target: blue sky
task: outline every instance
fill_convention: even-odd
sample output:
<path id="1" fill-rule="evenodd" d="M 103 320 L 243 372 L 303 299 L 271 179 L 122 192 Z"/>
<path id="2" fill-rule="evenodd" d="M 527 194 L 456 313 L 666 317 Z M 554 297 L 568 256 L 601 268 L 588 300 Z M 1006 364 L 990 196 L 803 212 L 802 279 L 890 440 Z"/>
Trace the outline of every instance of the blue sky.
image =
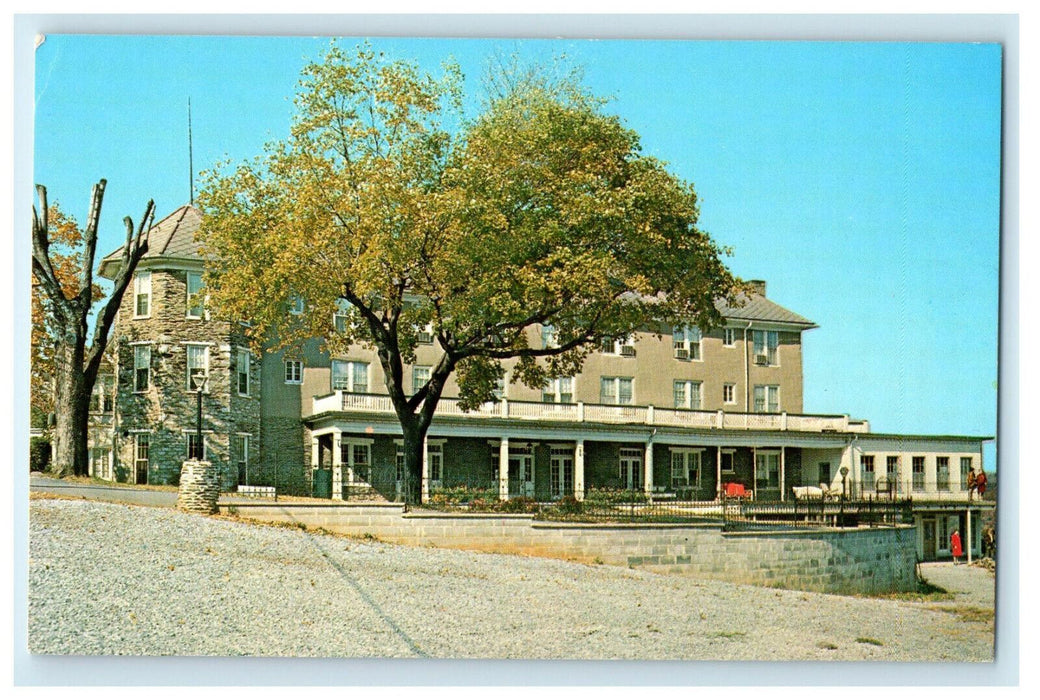
<path id="1" fill-rule="evenodd" d="M 628 41 L 407 40 L 373 40 L 373 47 L 434 69 L 450 55 L 461 63 L 475 110 L 485 63 L 497 53 L 544 61 L 559 53 L 584 70 L 586 83 L 595 93 L 614 97 L 609 107 L 641 135 L 644 151 L 669 162 L 674 173 L 694 183 L 701 199 L 702 226 L 721 244 L 734 247 L 727 264 L 741 277 L 767 279 L 770 298 L 820 324 L 804 336 L 805 411 L 868 418 L 877 432 L 996 435 L 1000 195 L 1001 51 L 996 44 Z M 210 167 L 225 157 L 237 162 L 259 154 L 265 142 L 286 136 L 299 69 L 327 45 L 327 39 L 49 35 L 36 54 L 34 177 L 65 210 L 84 220 L 92 183 L 108 178 L 100 247 L 105 253 L 121 244 L 124 215 L 139 219 L 149 198 L 155 198 L 159 217 L 188 201 L 187 100 L 192 102 L 195 171 Z"/>

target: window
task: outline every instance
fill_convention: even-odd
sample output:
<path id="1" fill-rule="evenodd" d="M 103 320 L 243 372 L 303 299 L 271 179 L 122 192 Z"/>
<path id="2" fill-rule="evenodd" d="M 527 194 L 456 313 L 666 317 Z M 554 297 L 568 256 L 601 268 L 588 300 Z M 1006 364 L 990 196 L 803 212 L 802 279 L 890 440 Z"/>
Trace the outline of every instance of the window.
<path id="1" fill-rule="evenodd" d="M 890 488 L 894 488 L 898 481 L 898 477 L 899 457 L 895 455 L 891 455 L 886 458 L 886 478 L 888 481 Z"/>
<path id="2" fill-rule="evenodd" d="M 186 378 L 188 390 L 195 391 L 199 389 L 193 378 L 197 377 L 201 377 L 203 383 L 208 376 L 209 358 L 209 347 L 204 345 L 186 344 L 187 368 L 187 373 Z"/>
<path id="3" fill-rule="evenodd" d="M 550 498 L 558 498 L 574 492 L 574 449 L 570 447 L 550 447 Z"/>
<path id="4" fill-rule="evenodd" d="M 624 405 L 632 404 L 633 400 L 633 379 L 630 377 L 601 377 L 600 403 Z"/>
<path id="5" fill-rule="evenodd" d="M 249 396 L 250 390 L 250 352 L 240 348 L 237 352 L 236 368 L 237 372 L 237 391 L 240 396 Z"/>
<path id="6" fill-rule="evenodd" d="M 734 459 L 735 452 L 732 450 L 723 450 L 720 455 L 721 459 L 720 462 L 720 471 L 725 474 L 731 474 L 735 472 Z"/>
<path id="7" fill-rule="evenodd" d="M 875 459 L 873 455 L 861 455 L 861 475 L 862 485 L 864 490 L 873 490 L 875 485 Z"/>
<path id="8" fill-rule="evenodd" d="M 97 378 L 91 399 L 90 408 L 90 412 L 103 413 L 111 413 L 113 410 L 113 405 L 112 388 L 113 380 L 110 375 L 102 375 Z"/>
<path id="9" fill-rule="evenodd" d="M 301 296 L 294 294 L 290 296 L 289 305 L 289 312 L 294 315 L 302 315 L 305 310 L 305 305 L 304 300 Z"/>
<path id="10" fill-rule="evenodd" d="M 150 435 L 147 433 L 137 433 L 135 436 L 135 451 L 134 455 L 135 473 L 135 483 L 142 484 L 147 483 L 147 479 L 149 463 L 149 449 Z"/>
<path id="11" fill-rule="evenodd" d="M 671 454 L 671 488 L 695 487 L 700 485 L 700 474 L 701 452 L 697 450 L 686 450 L 672 449 Z"/>
<path id="12" fill-rule="evenodd" d="M 370 478 L 371 464 L 371 444 L 367 442 L 342 440 L 340 449 L 341 465 L 352 470 L 352 474 L 354 482 L 368 482 Z"/>
<path id="13" fill-rule="evenodd" d="M 298 384 L 302 383 L 302 371 L 303 365 L 302 361 L 296 360 L 285 360 L 284 365 L 284 376 L 286 384 Z"/>
<path id="14" fill-rule="evenodd" d="M 755 364 L 761 365 L 774 366 L 779 365 L 778 358 L 779 332 L 775 331 L 768 331 L 752 330 L 753 340 L 753 357 Z"/>
<path id="15" fill-rule="evenodd" d="M 493 390 L 493 394 L 496 401 L 501 401 L 506 395 L 506 384 L 505 377 L 498 377 L 495 382 L 495 387 Z"/>
<path id="16" fill-rule="evenodd" d="M 249 474 L 248 470 L 249 462 L 249 435 L 235 435 L 237 463 L 238 484 L 249 485 Z"/>
<path id="17" fill-rule="evenodd" d="M 702 338 L 700 329 L 696 327 L 675 327 L 673 330 L 673 352 L 676 359 L 691 360 L 701 360 L 701 340 Z"/>
<path id="18" fill-rule="evenodd" d="M 342 390 L 357 393 L 368 393 L 368 363 L 353 361 L 345 361 L 333 360 L 332 365 L 332 390 Z"/>
<path id="19" fill-rule="evenodd" d="M 731 383 L 725 383 L 723 386 L 723 402 L 726 404 L 736 404 L 735 395 L 735 384 Z"/>
<path id="20" fill-rule="evenodd" d="M 192 431 L 185 433 L 186 443 L 186 459 L 206 460 L 206 448 L 204 435 L 200 446 L 197 433 Z"/>
<path id="21" fill-rule="evenodd" d="M 968 485 L 969 475 L 973 468 L 972 457 L 960 457 L 960 486 L 962 490 L 968 490 Z"/>
<path id="22" fill-rule="evenodd" d="M 134 392 L 144 392 L 149 388 L 150 382 L 150 351 L 151 349 L 149 345 L 134 345 Z"/>
<path id="23" fill-rule="evenodd" d="M 204 300 L 202 274 L 197 272 L 188 272 L 186 276 L 186 316 L 189 318 L 199 319 L 203 317 L 204 313 Z"/>
<path id="24" fill-rule="evenodd" d="M 726 347 L 735 347 L 736 343 L 736 339 L 737 329 L 733 328 L 723 328 L 723 345 Z"/>
<path id="25" fill-rule="evenodd" d="M 543 325 L 541 328 L 541 334 L 542 348 L 548 349 L 558 347 L 558 335 L 553 325 Z"/>
<path id="26" fill-rule="evenodd" d="M 406 481 L 406 468 L 404 451 L 403 447 L 403 443 L 398 443 L 396 447 L 395 463 L 396 469 L 395 471 L 396 481 L 400 484 Z"/>
<path id="27" fill-rule="evenodd" d="M 702 383 L 698 381 L 677 380 L 673 382 L 674 404 L 676 408 L 701 409 L 701 389 Z"/>
<path id="28" fill-rule="evenodd" d="M 916 491 L 925 489 L 925 457 L 921 456 L 914 456 L 912 459 L 912 488 Z"/>
<path id="29" fill-rule="evenodd" d="M 948 491 L 950 487 L 949 457 L 945 456 L 936 457 L 937 485 L 937 489 L 943 491 Z"/>
<path id="30" fill-rule="evenodd" d="M 776 413 L 780 412 L 779 385 L 756 385 L 754 388 L 754 412 L 759 413 Z"/>
<path id="31" fill-rule="evenodd" d="M 779 488 L 779 458 L 780 456 L 778 452 L 758 452 L 756 455 L 755 478 L 756 482 L 756 488 Z"/>
<path id="32" fill-rule="evenodd" d="M 136 273 L 134 285 L 135 297 L 135 306 L 134 317 L 146 317 L 150 316 L 150 307 L 152 287 L 151 282 L 151 271 L 140 271 Z"/>
<path id="33" fill-rule="evenodd" d="M 432 345 L 434 339 L 433 326 L 428 323 L 417 333 L 417 343 L 427 345 Z"/>
<path id="34" fill-rule="evenodd" d="M 338 300 L 337 305 L 337 309 L 333 315 L 333 324 L 334 330 L 338 333 L 345 334 L 350 327 L 349 318 L 350 304 L 344 300 Z"/>
<path id="35" fill-rule="evenodd" d="M 831 483 L 831 466 L 830 462 L 822 462 L 818 464 L 818 474 L 820 483 L 825 484 L 829 486 Z"/>
<path id="36" fill-rule="evenodd" d="M 560 377 L 562 378 L 551 379 L 542 390 L 542 399 L 543 403 L 573 403 L 573 378 L 569 377 Z"/>
<path id="37" fill-rule="evenodd" d="M 412 393 L 413 395 L 417 393 L 424 387 L 430 379 L 431 373 L 431 367 L 427 366 L 414 366 L 412 372 Z"/>
<path id="38" fill-rule="evenodd" d="M 618 355 L 625 357 L 635 357 L 636 353 L 632 337 L 625 337 L 623 338 L 606 338 L 602 339 L 600 349 L 602 353 Z"/>
<path id="39" fill-rule="evenodd" d="M 431 482 L 440 482 L 442 478 L 443 466 L 443 444 L 428 442 L 427 447 L 428 477 Z"/>

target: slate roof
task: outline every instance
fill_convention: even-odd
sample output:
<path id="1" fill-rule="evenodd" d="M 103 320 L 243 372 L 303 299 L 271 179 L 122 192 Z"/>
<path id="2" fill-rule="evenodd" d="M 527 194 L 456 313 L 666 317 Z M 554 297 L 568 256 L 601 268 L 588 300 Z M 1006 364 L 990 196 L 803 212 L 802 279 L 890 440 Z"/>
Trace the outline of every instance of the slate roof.
<path id="1" fill-rule="evenodd" d="M 201 259 L 200 248 L 194 237 L 201 224 L 202 214 L 196 207 L 185 205 L 180 207 L 151 227 L 148 233 L 148 249 L 142 257 L 143 260 L 158 258 Z M 120 247 L 102 259 L 99 269 L 101 276 L 108 278 L 115 273 L 115 267 L 119 261 L 123 248 Z"/>
<path id="2" fill-rule="evenodd" d="M 777 304 L 758 293 L 747 295 L 741 294 L 737 300 L 743 302 L 743 306 L 732 306 L 720 300 L 716 302 L 716 307 L 723 316 L 728 319 L 771 322 L 796 325 L 806 329 L 818 327 L 815 323 Z"/>

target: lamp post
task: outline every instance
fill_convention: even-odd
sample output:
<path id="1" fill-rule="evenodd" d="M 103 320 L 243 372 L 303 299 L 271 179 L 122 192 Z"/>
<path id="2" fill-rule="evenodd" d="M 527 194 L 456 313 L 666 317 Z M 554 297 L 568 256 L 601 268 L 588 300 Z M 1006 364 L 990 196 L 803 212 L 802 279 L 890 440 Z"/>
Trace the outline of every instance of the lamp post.
<path id="1" fill-rule="evenodd" d="M 202 397 L 206 382 L 206 377 L 202 374 L 194 374 L 192 377 L 192 382 L 196 389 L 197 399 L 196 445 L 192 457 L 198 461 L 202 461 L 204 456 L 204 451 L 202 445 Z"/>

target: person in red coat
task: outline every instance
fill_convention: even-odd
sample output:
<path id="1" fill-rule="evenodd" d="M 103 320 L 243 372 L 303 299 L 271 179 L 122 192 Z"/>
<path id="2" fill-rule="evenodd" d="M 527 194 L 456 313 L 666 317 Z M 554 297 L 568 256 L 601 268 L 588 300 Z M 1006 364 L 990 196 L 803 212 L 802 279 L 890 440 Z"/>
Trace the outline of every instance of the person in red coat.
<path id="1" fill-rule="evenodd" d="M 958 558 L 963 555 L 961 540 L 958 530 L 954 530 L 950 538 L 951 548 L 954 564 L 959 563 Z"/>

